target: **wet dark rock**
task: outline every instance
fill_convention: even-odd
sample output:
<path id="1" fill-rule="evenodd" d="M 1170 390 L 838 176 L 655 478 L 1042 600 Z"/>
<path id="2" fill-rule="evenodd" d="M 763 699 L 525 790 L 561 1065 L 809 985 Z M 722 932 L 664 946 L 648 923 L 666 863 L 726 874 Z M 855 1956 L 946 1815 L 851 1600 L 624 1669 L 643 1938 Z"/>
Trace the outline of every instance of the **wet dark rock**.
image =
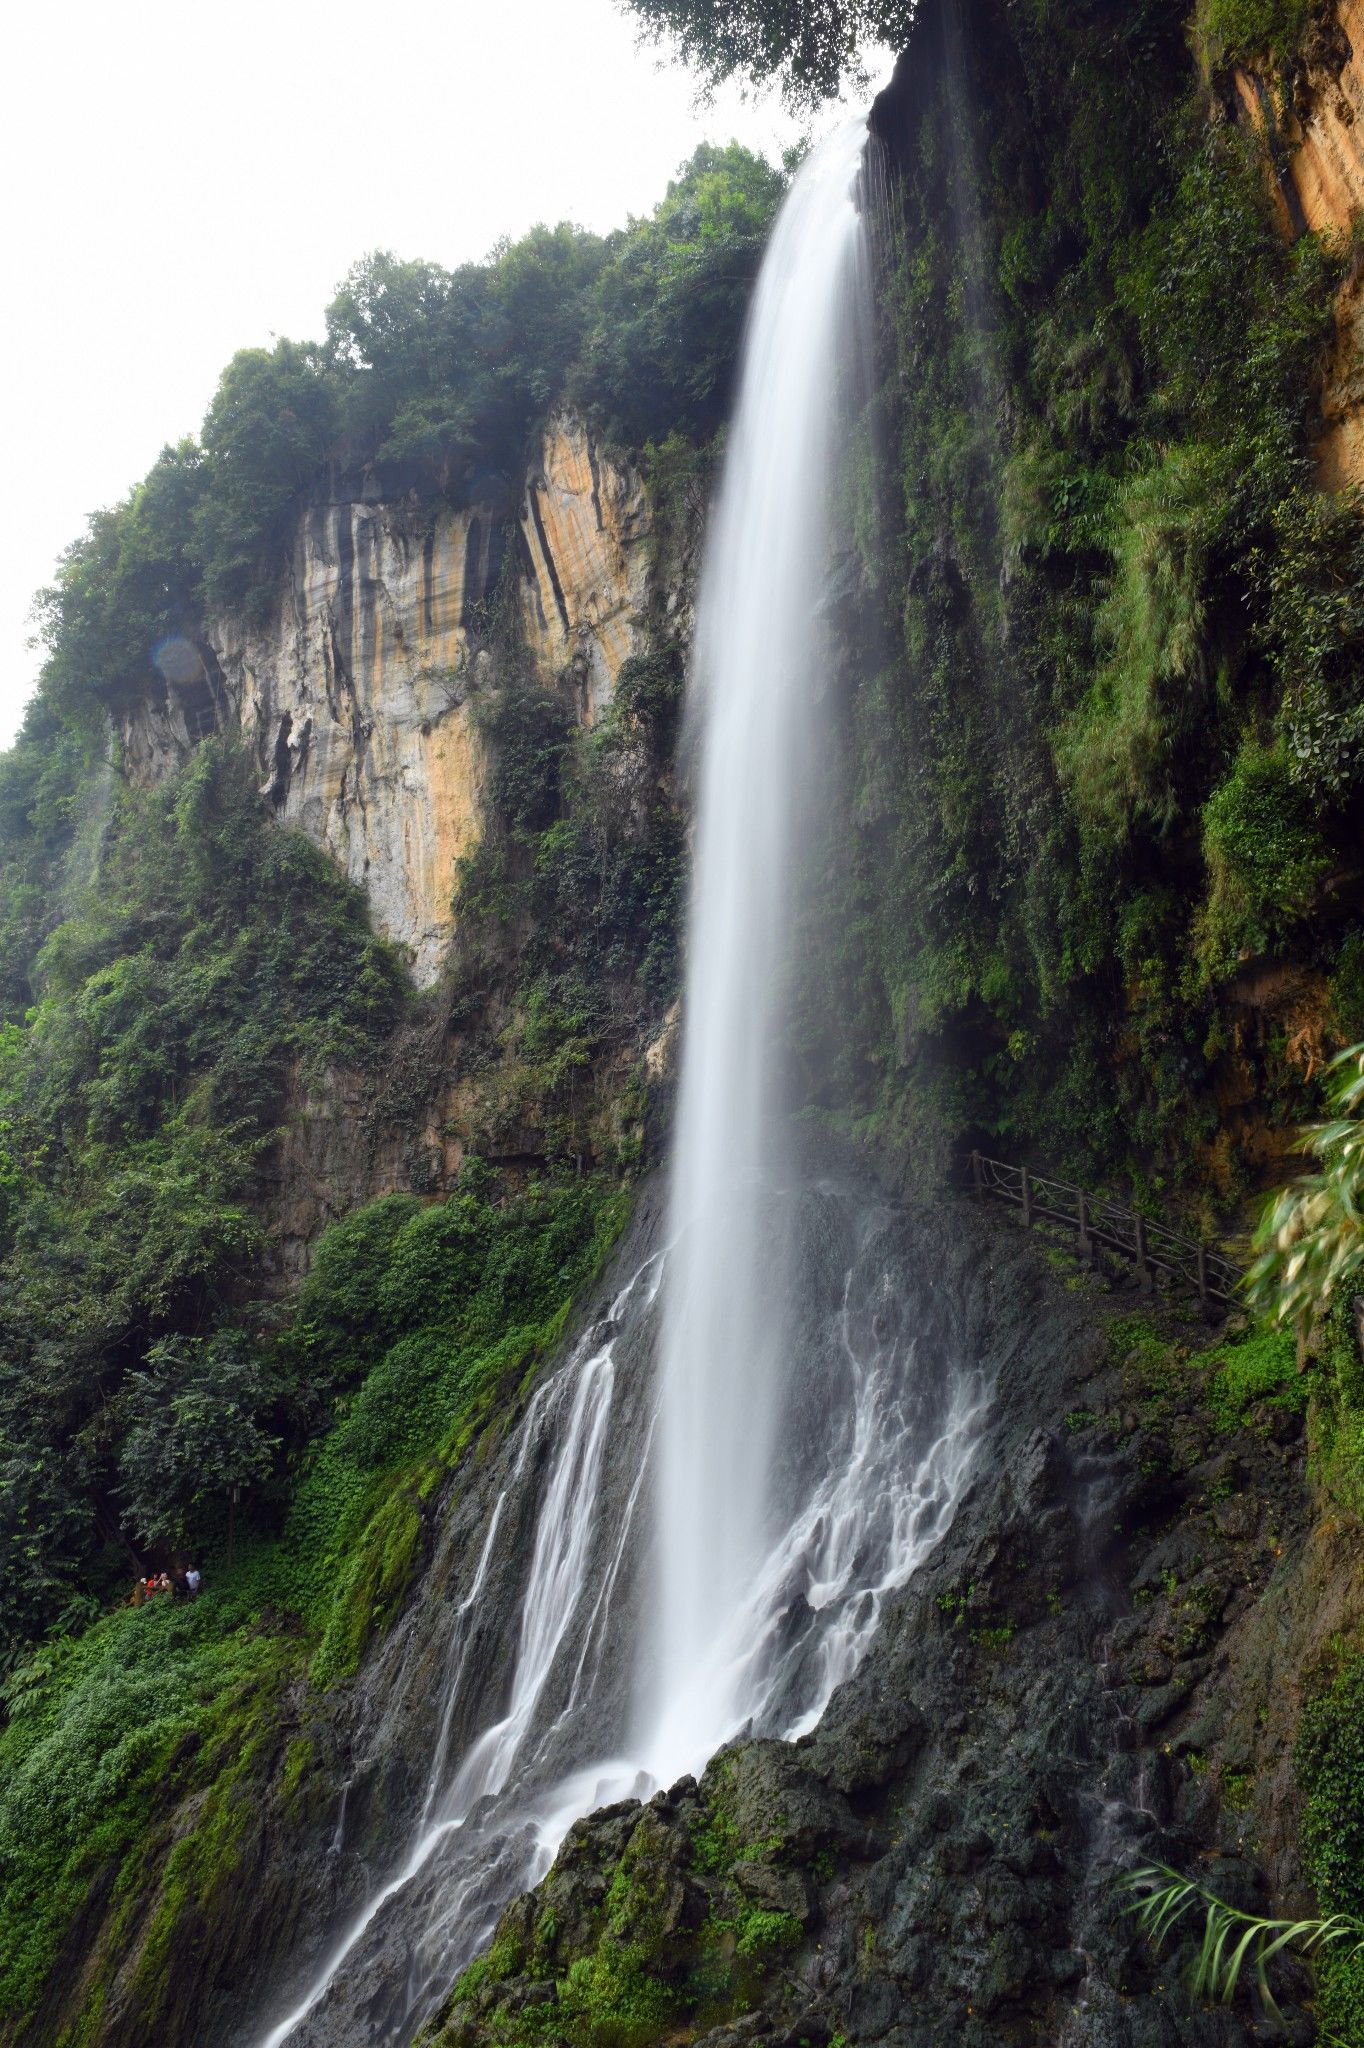
<path id="1" fill-rule="evenodd" d="M 933 1281 L 922 1307 L 987 1356 L 997 1384 L 990 1434 L 950 1531 L 907 1587 L 887 1604 L 873 1645 L 812 1734 L 795 1743 L 745 1739 L 650 1805 L 652 1893 L 660 1902 L 651 1967 L 674 2001 L 667 2038 L 708 2044 L 874 2042 L 893 2048 L 991 2048 L 1037 2040 L 1078 2048 L 1238 2048 L 1267 2037 L 1249 2007 L 1229 2013 L 1190 2006 L 1176 1958 L 1155 1956 L 1122 1908 L 1113 1880 L 1145 1859 L 1193 1869 L 1247 1906 L 1269 1907 L 1265 1856 L 1286 1854 L 1285 1841 L 1251 1850 L 1264 1815 L 1229 1815 L 1221 1798 L 1225 1772 L 1252 1779 L 1268 1765 L 1256 1704 L 1274 1691 L 1273 1659 L 1247 1650 L 1279 1545 L 1300 1543 L 1310 1516 L 1293 1453 L 1269 1437 L 1238 1436 L 1234 1461 L 1211 1440 L 1194 1373 L 1157 1436 L 1131 1412 L 1122 1431 L 1060 1426 L 1076 1410 L 1121 1415 L 1122 1365 L 1102 1362 L 1103 1302 L 1077 1301 L 1040 1268 L 1027 1235 L 962 1214 L 904 1218 Z M 608 1955 L 613 1940 L 602 1896 L 641 1855 L 625 1808 L 578 1823 L 537 1900 L 574 1939 L 557 1941 L 558 1968 Z M 430 2039 L 494 2048 L 508 2003 L 498 1995 L 471 2035 L 458 1998 Z M 723 1868 L 696 1861 L 718 1814 L 740 1841 Z M 1230 1474 L 1255 1513 L 1218 1514 L 1208 1497 Z M 745 1925 L 773 1930 L 779 1945 L 740 1953 Z"/>
<path id="2" fill-rule="evenodd" d="M 871 1648 L 812 1733 L 791 1744 L 764 1735 L 731 1745 L 702 1774 L 607 1806 L 572 1824 L 543 1883 L 518 1897 L 524 1844 L 503 1844 L 470 1911 L 475 1938 L 496 1938 L 425 2037 L 448 2048 L 659 2039 L 741 2048 L 876 2040 L 892 2048 L 1148 2048 L 1238 2048 L 1262 2038 L 1253 2015 L 1191 2009 L 1174 1958 L 1155 1958 L 1115 1896 L 1114 1877 L 1146 1860 L 1217 1874 L 1248 1906 L 1303 1905 L 1284 1685 L 1344 1550 L 1304 1547 L 1311 1520 L 1299 1444 L 1244 1430 L 1181 1470 L 1169 1446 L 1208 1435 L 1195 1372 L 1168 1400 L 1159 1436 L 1106 1353 L 1104 1295 L 1067 1290 L 1008 1215 L 891 1205 L 874 1189 L 904 1283 L 893 1305 L 897 1328 L 915 1330 L 925 1353 L 979 1360 L 996 1390 L 987 1429 L 951 1528 L 907 1585 L 885 1599 Z M 508 1467 L 509 1414 L 434 1503 L 431 1560 L 401 1620 L 353 1683 L 316 1702 L 289 1695 L 274 1748 L 264 1750 L 229 1898 L 209 1902 L 172 1956 L 161 2006 L 140 2006 L 131 1969 L 107 2005 L 101 2048 L 141 2048 L 148 2040 L 242 2048 L 299 1994 L 353 1916 L 391 1873 L 425 1799 L 433 1727 L 455 1628 Z M 512 1489 L 468 1648 L 474 1677 L 447 1732 L 452 1758 L 506 1708 L 539 1472 L 528 1472 L 524 1496 Z M 382 1913 L 353 1986 L 308 2021 L 298 2048 L 360 2048 L 411 2041 L 422 2024 L 402 2009 L 414 1956 L 410 1921 Z M 634 1332 L 619 1347 L 621 1430 L 646 1428 L 653 1361 L 646 1333 Z M 283 1756 L 305 1710 L 317 1761 L 286 1815 L 277 1789 Z M 600 1313 L 659 1227 L 650 1191 L 591 1312 Z M 840 1214 L 818 1208 L 812 1287 L 838 1281 Z M 630 1671 L 607 1660 L 600 1700 L 609 1727 L 623 1719 Z M 666 2023 L 639 2031 L 641 1985 L 666 1994 Z M 627 1487 L 638 1468 L 624 1458 L 606 1483 Z M 89 1925 L 115 1909 L 92 1888 Z"/>

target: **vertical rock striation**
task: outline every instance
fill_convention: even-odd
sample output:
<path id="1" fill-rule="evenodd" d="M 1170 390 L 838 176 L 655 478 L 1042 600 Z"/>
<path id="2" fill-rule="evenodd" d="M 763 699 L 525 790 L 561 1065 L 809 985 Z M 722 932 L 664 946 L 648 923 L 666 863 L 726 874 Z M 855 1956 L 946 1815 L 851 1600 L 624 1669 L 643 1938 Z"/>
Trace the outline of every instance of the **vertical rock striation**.
<path id="1" fill-rule="evenodd" d="M 234 722 L 257 750 L 265 786 L 281 820 L 304 829 L 367 892 L 378 929 L 409 951 L 418 982 L 434 981 L 451 932 L 457 862 L 478 840 L 484 760 L 470 700 L 491 677 L 493 652 L 522 648 L 542 682 L 570 687 L 579 716 L 592 723 L 610 702 L 621 663 L 644 644 L 650 506 L 638 475 L 600 450 L 581 421 L 562 414 L 547 427 L 537 461 L 521 491 L 505 476 L 485 476 L 460 508 L 388 502 L 364 488 L 309 505 L 299 522 L 276 607 L 264 624 L 212 621 L 204 648 L 161 657 L 164 693 L 126 714 L 122 730 L 124 769 L 136 783 L 154 782 L 210 731 Z"/>

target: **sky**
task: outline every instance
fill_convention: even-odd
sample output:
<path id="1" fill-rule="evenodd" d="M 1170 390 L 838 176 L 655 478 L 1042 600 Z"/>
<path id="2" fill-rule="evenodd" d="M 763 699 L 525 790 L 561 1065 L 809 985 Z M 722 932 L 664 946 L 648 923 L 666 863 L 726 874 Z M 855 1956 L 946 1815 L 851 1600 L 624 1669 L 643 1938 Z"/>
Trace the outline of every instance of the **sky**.
<path id="1" fill-rule="evenodd" d="M 698 106 L 694 78 L 639 42 L 635 22 L 615 0 L 410 0 L 392 12 L 347 0 L 238 0 L 212 7 L 199 0 L 69 0 L 60 8 L 14 8 L 7 27 L 8 108 L 0 139 L 10 311 L 0 333 L 0 371 L 9 400 L 4 548 L 0 548 L 0 746 L 11 741 L 37 673 L 28 608 L 90 511 L 123 497 L 165 444 L 197 429 L 222 367 L 238 347 L 321 335 L 324 309 L 351 263 L 377 246 L 453 266 L 542 220 L 568 219 L 601 232 L 651 208 L 698 141 L 737 138 L 774 156 L 803 132 L 772 95 L 745 100 L 733 86 Z"/>

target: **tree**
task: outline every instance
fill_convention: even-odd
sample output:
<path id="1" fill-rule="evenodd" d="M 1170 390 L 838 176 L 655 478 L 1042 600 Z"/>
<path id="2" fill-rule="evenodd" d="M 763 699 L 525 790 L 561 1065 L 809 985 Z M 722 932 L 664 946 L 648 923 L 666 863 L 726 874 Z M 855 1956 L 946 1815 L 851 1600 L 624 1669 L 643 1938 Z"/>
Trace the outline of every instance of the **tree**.
<path id="1" fill-rule="evenodd" d="M 326 313 L 330 360 L 345 371 L 345 422 L 358 445 L 386 461 L 421 464 L 446 482 L 462 469 L 513 467 L 521 460 L 529 427 L 560 397 L 568 369 L 580 347 L 587 295 L 604 259 L 601 238 L 564 223 L 534 226 L 522 239 L 497 244 L 486 263 L 448 272 L 430 263 L 401 261 L 387 251 L 375 251 L 352 268 Z"/>
<path id="2" fill-rule="evenodd" d="M 628 0 L 650 36 L 673 43 L 681 59 L 715 85 L 737 72 L 756 84 L 777 79 L 789 104 L 808 107 L 836 95 L 847 76 L 858 72 L 858 50 L 865 42 L 879 40 L 899 46 L 906 38 L 914 14 L 914 0 Z"/>
<path id="3" fill-rule="evenodd" d="M 785 185 L 782 173 L 737 143 L 701 146 L 671 184 L 656 212 L 611 239 L 608 258 L 592 291 L 579 367 L 570 382 L 575 398 L 602 411 L 611 429 L 633 446 L 660 439 L 680 427 L 699 440 L 714 432 L 725 416 L 751 289 Z"/>
<path id="4" fill-rule="evenodd" d="M 42 680 L 47 701 L 78 721 L 93 698 L 114 711 L 143 696 L 154 681 L 153 653 L 159 642 L 174 634 L 195 635 L 200 627 L 200 605 L 190 537 L 207 487 L 200 452 L 192 439 L 163 449 L 145 480 L 123 502 L 92 514 L 85 533 L 62 555 L 54 585 L 39 593 L 35 606 L 39 637 L 49 649 Z"/>
<path id="5" fill-rule="evenodd" d="M 267 1433 L 263 1422 L 276 1392 L 264 1358 L 239 1331 L 202 1339 L 173 1335 L 150 1348 L 145 1367 L 130 1374 L 120 1401 L 127 1419 L 120 1458 L 119 1489 L 128 1516 L 145 1541 L 183 1543 L 191 1537 L 206 1507 L 229 1499 L 237 1489 L 258 1485 L 269 1473 L 281 1440 Z"/>
<path id="6" fill-rule="evenodd" d="M 227 366 L 204 420 L 202 436 L 206 489 L 195 518 L 194 539 L 201 569 L 204 602 L 210 614 L 231 611 L 258 612 L 276 589 L 278 561 L 299 494 L 312 481 L 335 441 L 338 419 L 335 384 L 322 351 L 282 339 L 271 349 L 242 349 Z"/>

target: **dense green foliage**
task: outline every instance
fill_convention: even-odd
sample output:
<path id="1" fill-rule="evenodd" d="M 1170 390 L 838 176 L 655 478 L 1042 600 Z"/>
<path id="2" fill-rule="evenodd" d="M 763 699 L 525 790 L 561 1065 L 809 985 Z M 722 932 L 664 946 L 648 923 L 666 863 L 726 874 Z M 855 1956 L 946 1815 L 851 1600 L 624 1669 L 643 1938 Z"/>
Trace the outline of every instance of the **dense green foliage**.
<path id="1" fill-rule="evenodd" d="M 1244 1425 L 1252 1408 L 1261 1402 L 1300 1414 L 1306 1410 L 1309 1390 L 1298 1370 L 1295 1345 L 1291 1334 L 1271 1326 L 1261 1326 L 1242 1340 L 1216 1348 L 1203 1362 L 1217 1369 L 1205 1397 L 1219 1429 L 1228 1433 Z"/>
<path id="2" fill-rule="evenodd" d="M 489 1013 L 491 991 L 501 988 L 512 1018 L 474 1057 L 488 1076 L 480 1126 L 469 1133 L 474 1143 L 502 1147 L 533 1122 L 549 1157 L 569 1162 L 587 1153 L 629 1166 L 638 1160 L 639 1135 L 629 1127 L 638 1106 L 633 1076 L 610 1063 L 641 1029 L 651 1029 L 676 990 L 687 863 L 683 821 L 667 787 L 683 678 L 680 654 L 660 632 L 655 650 L 623 663 L 612 705 L 591 731 L 576 726 L 564 702 L 522 673 L 512 652 L 498 687 L 475 705 L 480 730 L 491 757 L 484 831 L 477 851 L 463 866 L 459 890 L 461 1012 Z"/>
<path id="3" fill-rule="evenodd" d="M 272 1639 L 242 1605 L 214 1597 L 189 1606 L 162 1601 L 106 1617 L 77 1639 L 53 1642 L 12 1676 L 4 1691 L 5 1723 L 0 1733 L 0 2015 L 12 2024 L 33 2008 L 67 1929 L 100 1876 L 117 1873 L 120 1905 L 146 1910 L 133 1888 L 149 1874 L 144 1862 L 154 1819 L 164 1814 L 174 1798 L 192 1790 L 209 1790 L 210 1800 L 188 1842 L 199 1848 L 213 1838 L 218 1882 L 231 1880 L 234 1842 L 244 1816 L 234 1809 L 233 1787 L 248 1774 L 278 1708 L 279 1688 L 293 1661 L 290 1647 Z"/>
<path id="4" fill-rule="evenodd" d="M 1289 245 L 1275 220 L 1260 145 L 1192 99 L 1182 6 L 1033 1 L 981 12 L 972 35 L 955 37 L 946 8 L 921 7 L 908 64 L 883 108 L 897 207 L 881 238 L 882 357 L 876 419 L 894 432 L 896 497 L 856 530 L 883 625 L 878 642 L 863 610 L 844 627 L 854 674 L 848 776 L 853 845 L 831 860 L 810 1012 L 837 1005 L 855 1026 L 824 1058 L 824 1100 L 859 1103 L 872 1128 L 922 1152 L 966 1142 L 1144 1186 L 1197 1177 L 1224 1202 L 1248 1188 L 1258 1126 L 1303 1115 L 1313 1057 L 1341 1029 L 1362 908 L 1350 875 L 1360 820 L 1359 688 L 1364 637 L 1364 528 L 1352 499 L 1322 496 L 1311 461 L 1312 392 L 1342 257 L 1313 235 Z M 1245 976 L 1292 962 L 1296 1005 Z"/>
<path id="5" fill-rule="evenodd" d="M 225 1331 L 206 1338 L 168 1336 L 150 1347 L 145 1366 L 129 1371 L 119 1402 L 126 1420 L 119 1451 L 121 1505 L 130 1525 L 144 1540 L 184 1546 L 199 1532 L 209 1505 L 249 1491 L 268 1477 L 281 1442 L 262 1426 L 276 1393 L 257 1353 L 237 1332 Z"/>
<path id="6" fill-rule="evenodd" d="M 234 1562 L 224 1554 L 222 1514 L 203 1513 L 186 1465 L 204 1435 L 170 1447 L 166 1521 L 208 1547 L 206 1591 L 192 1605 L 161 1599 L 107 1615 L 73 1638 L 56 1632 L 12 1670 L 0 1700 L 0 2019 L 29 2012 L 74 1915 L 99 1877 L 115 1875 L 114 1900 L 143 1904 L 166 1839 L 157 1832 L 183 1797 L 199 1794 L 193 1827 L 170 1851 L 154 1930 L 138 1969 L 143 1993 L 186 1904 L 224 1908 L 252 1797 L 289 1798 L 291 1761 L 277 1728 L 283 1686 L 328 1686 L 353 1672 L 368 1642 L 394 1619 L 424 1554 L 430 1501 L 477 1428 L 506 1426 L 530 1369 L 558 1337 L 575 1293 L 596 1270 L 624 1220 L 627 1197 L 600 1181 L 541 1184 L 509 1199 L 486 1173 L 470 1165 L 450 1199 L 433 1206 L 395 1195 L 356 1212 L 327 1231 L 293 1311 L 264 1346 L 238 1329 L 205 1343 L 166 1339 L 129 1384 L 164 1373 L 166 1401 L 217 1403 L 207 1436 L 216 1444 L 224 1398 L 243 1396 L 242 1373 L 269 1384 L 289 1457 L 273 1462 L 274 1486 L 246 1494 Z M 148 1421 L 138 1400 L 123 1455 L 132 1487 L 149 1489 L 169 1446 L 139 1442 Z M 225 1440 L 244 1490 L 264 1471 L 269 1444 L 230 1428 Z M 117 1924 L 107 1963 L 121 1955 Z"/>
<path id="7" fill-rule="evenodd" d="M 752 82 L 779 81 L 789 102 L 809 106 L 837 94 L 847 75 L 857 72 L 860 46 L 872 40 L 901 45 L 913 19 L 913 0 L 755 0 L 629 0 L 648 33 L 673 45 L 681 59 L 715 84 L 737 72 Z"/>
<path id="8" fill-rule="evenodd" d="M 630 1089 L 613 1061 L 633 1028 L 659 1014 L 673 989 L 683 860 L 681 824 L 666 788 L 681 661 L 667 649 L 627 665 L 615 710 L 590 735 L 517 651 L 506 587 L 488 605 L 500 668 L 475 708 L 492 763 L 484 840 L 463 884 L 462 948 L 440 997 L 414 1011 L 395 960 L 366 930 L 358 900 L 306 840 L 272 828 L 251 762 L 216 740 L 152 793 L 130 795 L 109 760 L 106 714 L 158 696 L 187 664 L 210 694 L 218 685 L 202 631 L 208 614 L 269 610 L 301 502 L 330 469 L 373 465 L 387 488 L 462 503 L 489 473 L 516 476 L 555 404 L 573 402 L 605 432 L 683 475 L 723 419 L 747 292 L 784 178 L 734 144 L 698 150 L 653 214 L 606 238 L 544 227 L 455 272 L 378 253 L 354 267 L 329 310 L 324 342 L 242 351 L 226 369 L 198 440 L 167 449 L 125 503 L 95 516 L 43 600 L 50 659 L 18 745 L 0 761 L 0 1336 L 0 1622 L 8 1634 L 34 1631 L 129 1568 L 126 1546 L 202 1543 L 234 1494 L 284 1513 L 291 1462 L 350 1396 L 308 1352 L 279 1347 L 253 1310 L 275 1126 L 300 1087 L 335 1066 L 375 1070 L 375 1117 L 413 1126 L 446 1019 L 470 1032 L 468 1070 L 486 1080 L 461 1136 L 513 1151 L 524 1128 L 539 1160 L 633 1159 L 641 1141 Z M 490 1331 L 404 1329 L 382 1339 L 374 1388 L 334 1437 L 336 1496 L 369 1501 L 367 1476 L 411 1452 L 378 1391 L 390 1382 L 435 1416 L 480 1381 L 473 1356 L 531 1357 L 546 1318 L 572 1290 L 561 1258 L 551 1285 L 519 1270 Z M 396 1584 L 397 1509 L 381 1577 Z M 596 1241 L 576 1209 L 567 1238 Z M 549 1256 L 561 1239 L 536 1213 Z"/>
<path id="9" fill-rule="evenodd" d="M 1345 1294 L 1364 1262 L 1364 1224 L 1360 1205 L 1364 1194 L 1364 1046 L 1353 1046 L 1339 1055 L 1330 1068 L 1330 1101 L 1335 1114 L 1329 1123 L 1307 1128 L 1299 1147 L 1315 1157 L 1318 1169 L 1284 1189 L 1266 1208 L 1257 1239 L 1262 1251 L 1249 1276 L 1250 1298 L 1281 1322 L 1306 1334 Z"/>
<path id="10" fill-rule="evenodd" d="M 179 776 L 141 797 L 100 782 L 105 811 L 97 860 L 35 957 L 15 952 L 12 980 L 39 998 L 2 1045 L 7 1159 L 0 1324 L 0 1615 L 6 1635 L 50 1622 L 119 1524 L 163 1535 L 212 1474 L 193 1475 L 194 1457 L 235 1432 L 246 1472 L 260 1469 L 270 1434 L 257 1419 L 270 1399 L 249 1359 L 199 1343 L 249 1287 L 261 1244 L 260 1179 L 292 1077 L 334 1061 L 372 1058 L 405 1001 L 399 967 L 369 932 L 357 894 L 306 839 L 276 829 L 256 790 L 251 762 L 217 741 L 202 748 Z M 232 1485 L 231 1462 L 218 1465 L 218 1481 Z"/>
<path id="11" fill-rule="evenodd" d="M 1311 19 L 1313 0 L 1201 0 L 1194 13 L 1198 39 L 1210 64 L 1238 61 L 1262 64 L 1267 60 L 1284 69 L 1296 55 Z"/>
<path id="12" fill-rule="evenodd" d="M 596 1270 L 623 1221 L 628 1199 L 618 1187 L 593 1179 L 539 1182 L 510 1198 L 485 1171 L 468 1162 L 453 1196 L 430 1206 L 404 1196 L 388 1197 L 331 1227 L 276 1350 L 277 1366 L 329 1426 L 306 1455 L 279 1541 L 262 1553 L 260 1595 L 299 1613 L 324 1632 L 320 1670 L 329 1678 L 353 1668 L 379 1607 L 391 1609 L 405 1587 L 416 1526 L 401 1484 L 425 1491 L 432 1474 L 461 1450 L 475 1421 L 486 1419 L 493 1394 L 517 1391 L 526 1373 L 556 1339 L 575 1293 Z"/>
<path id="13" fill-rule="evenodd" d="M 64 557 L 41 611 L 48 648 L 45 694 L 75 716 L 94 700 L 116 709 L 156 688 L 154 653 L 172 635 L 200 644 L 206 618 L 236 612 L 260 618 L 276 600 L 298 505 L 333 466 L 352 472 L 369 463 L 394 495 L 415 488 L 425 499 L 465 503 L 490 474 L 517 477 L 531 453 L 535 431 L 556 404 L 570 400 L 611 436 L 636 448 L 677 431 L 704 442 L 724 420 L 748 292 L 784 182 L 781 174 L 738 145 L 700 147 L 652 214 L 603 239 L 569 226 L 542 227 L 455 271 L 377 251 L 354 266 L 328 309 L 324 341 L 241 351 L 226 368 L 198 440 L 165 449 L 145 480 L 121 504 L 98 513 Z"/>

